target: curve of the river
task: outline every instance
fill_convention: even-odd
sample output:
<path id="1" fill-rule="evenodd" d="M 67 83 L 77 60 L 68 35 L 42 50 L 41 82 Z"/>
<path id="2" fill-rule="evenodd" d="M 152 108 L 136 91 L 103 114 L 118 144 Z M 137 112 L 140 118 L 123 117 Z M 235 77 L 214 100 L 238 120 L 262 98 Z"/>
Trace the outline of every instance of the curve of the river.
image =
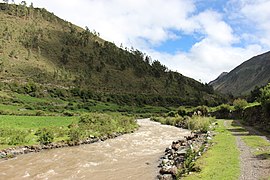
<path id="1" fill-rule="evenodd" d="M 0 179 L 72 179 L 111 180 L 115 179 L 119 180 L 124 179 L 132 179 L 136 180 L 141 179 L 155 179 L 157 173 L 158 159 L 163 153 L 166 147 L 170 145 L 172 141 L 179 139 L 190 134 L 191 133 L 187 130 L 164 125 L 144 119 L 138 121 L 140 126 L 139 130 L 131 134 L 126 134 L 116 138 L 107 140 L 103 142 L 99 142 L 87 145 L 58 149 L 48 150 L 37 153 L 28 154 L 19 156 L 10 160 L 0 161 Z"/>

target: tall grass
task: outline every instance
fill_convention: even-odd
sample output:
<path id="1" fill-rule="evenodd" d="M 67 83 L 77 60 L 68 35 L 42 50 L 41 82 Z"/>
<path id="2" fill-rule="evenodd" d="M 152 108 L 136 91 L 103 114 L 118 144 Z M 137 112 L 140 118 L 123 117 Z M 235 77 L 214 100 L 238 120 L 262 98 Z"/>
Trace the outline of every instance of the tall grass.
<path id="1" fill-rule="evenodd" d="M 185 117 L 177 116 L 175 117 L 151 117 L 151 120 L 158 122 L 159 122 L 162 124 L 170 125 L 185 128 L 194 131 L 207 132 L 210 128 L 211 123 L 215 121 L 215 119 L 211 117 L 195 116 L 190 117 L 186 116 Z"/>
<path id="2" fill-rule="evenodd" d="M 207 132 L 210 128 L 211 123 L 215 121 L 215 119 L 211 117 L 194 116 L 192 117 L 187 119 L 186 124 L 187 128 L 194 131 Z"/>

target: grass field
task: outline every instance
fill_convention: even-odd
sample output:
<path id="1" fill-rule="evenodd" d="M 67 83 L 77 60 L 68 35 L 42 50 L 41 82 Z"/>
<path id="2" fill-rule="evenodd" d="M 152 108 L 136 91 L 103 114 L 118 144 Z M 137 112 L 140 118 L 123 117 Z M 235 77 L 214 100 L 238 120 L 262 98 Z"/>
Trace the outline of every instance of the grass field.
<path id="1" fill-rule="evenodd" d="M 66 140 L 67 138 L 68 125 L 72 123 L 76 123 L 78 121 L 78 117 L 70 117 L 44 116 L 20 116 L 0 115 L 0 150 L 8 147 L 12 147 L 18 145 L 29 145 L 38 144 L 38 139 L 35 134 L 38 130 L 42 128 L 46 128 L 50 129 L 55 132 L 55 141 Z"/>
<path id="2" fill-rule="evenodd" d="M 51 116 L 15 116 L 5 115 L 1 115 L 0 118 L 0 127 L 6 127 L 24 129 L 35 129 L 45 127 L 59 127 L 63 126 L 65 127 L 72 123 L 72 122 L 76 122 L 78 121 L 78 117 L 71 117 Z"/>

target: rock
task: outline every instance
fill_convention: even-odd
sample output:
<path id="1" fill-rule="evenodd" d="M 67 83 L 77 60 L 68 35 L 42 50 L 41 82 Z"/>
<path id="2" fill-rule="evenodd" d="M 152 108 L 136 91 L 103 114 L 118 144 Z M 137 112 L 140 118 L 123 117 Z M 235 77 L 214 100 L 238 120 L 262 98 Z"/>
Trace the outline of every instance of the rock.
<path id="1" fill-rule="evenodd" d="M 177 150 L 181 147 L 181 144 L 177 142 L 177 143 L 172 144 L 172 149 Z"/>
<path id="2" fill-rule="evenodd" d="M 164 165 L 168 163 L 170 161 L 167 159 L 163 159 L 162 161 L 162 165 Z"/>
<path id="3" fill-rule="evenodd" d="M 22 148 L 23 153 L 26 154 L 30 152 L 31 152 L 29 148 L 30 147 L 26 147 Z"/>
<path id="4" fill-rule="evenodd" d="M 7 154 L 3 152 L 0 152 L 0 158 L 6 158 Z"/>
<path id="5" fill-rule="evenodd" d="M 168 147 L 165 149 L 165 152 L 169 152 L 172 148 L 170 147 L 172 146 Z"/>
<path id="6" fill-rule="evenodd" d="M 187 150 L 185 149 L 180 149 L 176 152 L 179 156 L 183 155 L 184 156 L 187 152 Z"/>
<path id="7" fill-rule="evenodd" d="M 169 174 L 165 174 L 163 175 L 159 175 L 156 177 L 160 180 L 172 180 L 175 178 L 171 177 L 173 176 Z"/>
<path id="8" fill-rule="evenodd" d="M 196 133 L 191 136 L 188 136 L 184 139 L 172 142 L 172 145 L 165 150 L 165 155 L 161 158 L 162 160 L 158 167 L 160 168 L 160 176 L 158 176 L 159 179 L 163 179 L 167 178 L 171 179 L 175 179 L 175 175 L 177 174 L 178 170 L 178 168 L 182 168 L 184 167 L 183 162 L 185 161 L 185 157 L 187 153 L 187 150 L 190 149 L 198 153 L 198 154 L 193 161 L 199 157 L 200 155 L 201 157 L 201 152 L 198 152 L 203 144 L 204 146 L 203 152 L 207 149 L 209 145 L 208 143 L 208 139 L 212 137 L 211 132 L 206 132 L 208 133 Z"/>
<path id="9" fill-rule="evenodd" d="M 169 171 L 170 173 L 171 166 L 164 166 L 160 169 L 159 173 L 162 174 L 170 174 Z"/>
<path id="10" fill-rule="evenodd" d="M 160 171 L 161 174 L 169 174 L 176 175 L 177 173 L 177 167 L 175 166 L 165 166 L 167 167 L 162 167 Z"/>
<path id="11" fill-rule="evenodd" d="M 96 137 L 92 135 L 88 136 L 92 139 L 94 139 Z"/>

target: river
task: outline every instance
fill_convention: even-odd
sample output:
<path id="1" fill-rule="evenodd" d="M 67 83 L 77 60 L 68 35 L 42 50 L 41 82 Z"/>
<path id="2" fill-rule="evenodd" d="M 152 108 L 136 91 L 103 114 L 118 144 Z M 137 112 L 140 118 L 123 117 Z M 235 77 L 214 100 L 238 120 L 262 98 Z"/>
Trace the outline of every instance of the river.
<path id="1" fill-rule="evenodd" d="M 42 151 L 43 152 L 21 155 L 12 159 L 0 161 L 0 180 L 15 179 L 80 179 L 103 180 L 123 180 L 128 179 L 133 180 L 143 179 L 148 180 L 155 179 L 158 172 L 158 163 L 159 158 L 163 153 L 166 147 L 170 145 L 172 141 L 179 139 L 190 134 L 189 130 L 186 130 L 170 126 L 162 125 L 156 122 L 153 122 L 147 119 L 137 120 L 140 126 L 139 130 L 131 134 L 126 134 L 113 139 L 108 140 L 87 145 Z"/>

